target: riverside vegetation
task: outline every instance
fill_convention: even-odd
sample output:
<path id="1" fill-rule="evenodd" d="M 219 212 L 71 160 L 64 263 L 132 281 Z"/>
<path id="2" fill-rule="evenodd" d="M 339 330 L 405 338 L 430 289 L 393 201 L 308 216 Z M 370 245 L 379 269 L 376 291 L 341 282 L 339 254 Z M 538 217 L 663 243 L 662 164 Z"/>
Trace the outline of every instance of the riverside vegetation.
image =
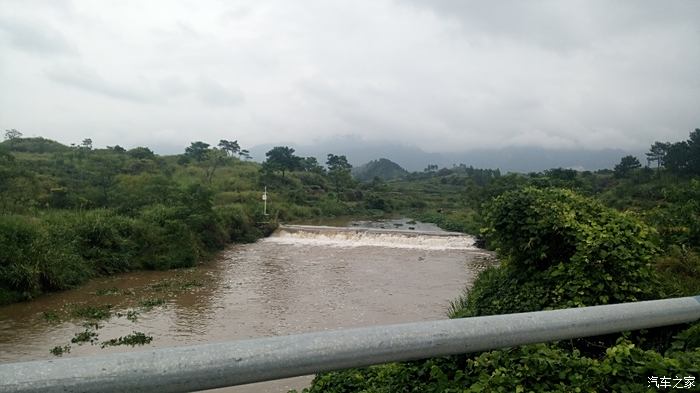
<path id="1" fill-rule="evenodd" d="M 643 167 L 635 157 L 624 157 L 614 169 L 589 172 L 558 168 L 539 173 L 519 174 L 461 166 L 440 169 L 433 165 L 399 179 L 383 180 L 380 171 L 368 181 L 357 183 L 344 156 L 329 154 L 325 169 L 312 157 L 299 157 L 287 146 L 272 148 L 262 165 L 246 160 L 247 153 L 234 142 L 222 140 L 215 148 L 203 142 L 193 142 L 182 155 L 160 157 L 144 147 L 126 150 L 118 146 L 93 150 L 90 139 L 77 146 L 66 146 L 41 138 L 23 138 L 15 133 L 0 146 L 0 301 L 11 302 L 78 285 L 91 277 L 138 269 L 164 269 L 191 266 L 232 242 L 251 241 L 270 232 L 279 221 L 335 216 L 376 217 L 396 214 L 436 223 L 444 228 L 480 235 L 481 243 L 498 251 L 501 265 L 484 271 L 466 294 L 452 304 L 452 318 L 593 305 L 698 294 L 700 290 L 700 130 L 694 130 L 687 141 L 654 144 L 647 155 L 652 167 Z M 313 381 L 310 392 L 537 391 L 648 391 L 648 376 L 700 376 L 700 326 L 690 325 L 561 342 L 322 374 Z M 263 216 L 259 198 L 263 185 L 270 191 L 270 217 Z M 57 353 L 70 351 L 70 346 L 55 347 Z M 144 343 L 143 337 L 122 343 Z"/>

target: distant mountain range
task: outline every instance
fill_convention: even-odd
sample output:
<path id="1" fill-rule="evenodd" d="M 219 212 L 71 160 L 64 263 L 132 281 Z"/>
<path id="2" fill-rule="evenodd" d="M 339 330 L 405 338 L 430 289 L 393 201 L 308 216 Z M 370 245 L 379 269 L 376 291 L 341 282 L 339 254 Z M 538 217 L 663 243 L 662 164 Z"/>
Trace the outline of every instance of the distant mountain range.
<path id="1" fill-rule="evenodd" d="M 298 155 L 316 157 L 320 163 L 325 163 L 327 153 L 345 155 L 353 166 L 359 166 L 381 157 L 388 159 L 409 171 L 421 171 L 430 164 L 449 168 L 460 163 L 478 168 L 498 168 L 504 172 L 528 172 L 560 167 L 581 170 L 593 170 L 611 168 L 620 161 L 621 157 L 632 154 L 637 157 L 644 163 L 644 152 L 615 149 L 587 150 L 563 149 L 548 149 L 536 147 L 506 147 L 499 149 L 476 149 L 446 153 L 428 153 L 416 147 L 387 143 L 368 143 L 352 137 L 333 138 L 320 143 L 305 145 L 286 143 L 259 145 L 250 149 L 251 154 L 256 161 L 263 161 L 268 150 L 275 146 L 283 145 L 293 147 Z"/>
<path id="2" fill-rule="evenodd" d="M 358 181 L 371 181 L 376 177 L 382 180 L 388 180 L 400 178 L 410 173 L 399 165 L 392 161 L 381 157 L 380 159 L 371 161 L 363 165 L 357 166 L 352 169 L 352 174 Z"/>

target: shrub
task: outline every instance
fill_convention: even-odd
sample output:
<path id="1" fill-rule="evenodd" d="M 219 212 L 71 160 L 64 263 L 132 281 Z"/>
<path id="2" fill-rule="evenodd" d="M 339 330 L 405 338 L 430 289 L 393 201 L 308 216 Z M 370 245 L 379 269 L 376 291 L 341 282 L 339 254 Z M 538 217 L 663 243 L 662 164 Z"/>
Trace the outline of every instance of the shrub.
<path id="1" fill-rule="evenodd" d="M 530 286 L 534 293 L 520 304 L 504 297 L 475 299 L 474 302 L 482 305 L 495 302 L 510 303 L 499 309 L 503 312 L 529 311 L 534 303 L 549 308 L 577 307 L 658 298 L 660 294 L 651 261 L 657 251 L 653 230 L 630 215 L 612 210 L 589 198 L 583 197 L 567 190 L 526 188 L 521 190 L 508 192 L 494 199 L 486 213 L 487 226 L 483 232 L 490 244 L 496 247 L 504 258 L 503 273 L 523 293 L 523 285 Z"/>
<path id="2" fill-rule="evenodd" d="M 85 261 L 91 265 L 91 270 L 98 274 L 112 274 L 131 270 L 137 267 L 134 263 L 134 258 L 138 248 L 135 238 L 136 225 L 133 219 L 118 215 L 111 211 L 99 209 L 83 212 L 57 213 L 46 216 L 52 236 L 52 242 L 58 242 L 71 243 L 79 256 Z"/>
<path id="3" fill-rule="evenodd" d="M 35 246 L 44 235 L 40 221 L 17 215 L 1 215 L 0 220 L 0 286 L 10 292 L 19 292 L 21 297 L 28 297 L 39 291 L 40 287 L 41 261 L 41 256 Z M 9 293 L 4 296 L 10 297 Z"/>
<path id="4" fill-rule="evenodd" d="M 138 241 L 140 247 L 137 253 L 137 260 L 140 266 L 152 269 L 162 270 L 172 268 L 193 266 L 201 252 L 197 245 L 197 240 L 186 224 L 179 220 L 178 209 L 161 205 L 154 205 L 142 210 L 138 220 L 136 220 Z"/>

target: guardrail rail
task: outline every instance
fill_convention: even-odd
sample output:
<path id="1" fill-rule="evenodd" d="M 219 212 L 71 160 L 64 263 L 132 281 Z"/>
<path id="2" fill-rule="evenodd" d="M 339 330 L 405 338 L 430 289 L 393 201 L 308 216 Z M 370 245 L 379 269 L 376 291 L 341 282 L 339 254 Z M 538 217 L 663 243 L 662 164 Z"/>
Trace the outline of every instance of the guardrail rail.
<path id="1" fill-rule="evenodd" d="M 557 310 L 379 326 L 169 348 L 96 356 L 0 364 L 0 392 L 183 392 L 216 388 L 390 362 L 481 351 L 527 344 L 591 336 L 691 322 L 700 319 L 700 296 Z"/>

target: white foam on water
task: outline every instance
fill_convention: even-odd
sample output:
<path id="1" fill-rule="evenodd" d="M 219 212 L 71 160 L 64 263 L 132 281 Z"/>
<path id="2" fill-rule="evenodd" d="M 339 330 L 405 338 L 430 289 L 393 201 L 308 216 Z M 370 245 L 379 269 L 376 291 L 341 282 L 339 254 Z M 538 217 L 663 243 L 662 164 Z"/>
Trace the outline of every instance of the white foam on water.
<path id="1" fill-rule="evenodd" d="M 451 236 L 441 235 L 438 231 L 434 234 L 422 233 L 407 233 L 403 231 L 383 231 L 358 229 L 354 230 L 346 230 L 342 228 L 335 230 L 331 227 L 314 227 L 312 231 L 297 228 L 293 231 L 282 228 L 263 241 L 283 244 L 305 246 L 316 246 L 349 248 L 360 247 L 379 247 L 430 250 L 478 250 L 474 245 L 474 238 L 467 235 Z"/>

